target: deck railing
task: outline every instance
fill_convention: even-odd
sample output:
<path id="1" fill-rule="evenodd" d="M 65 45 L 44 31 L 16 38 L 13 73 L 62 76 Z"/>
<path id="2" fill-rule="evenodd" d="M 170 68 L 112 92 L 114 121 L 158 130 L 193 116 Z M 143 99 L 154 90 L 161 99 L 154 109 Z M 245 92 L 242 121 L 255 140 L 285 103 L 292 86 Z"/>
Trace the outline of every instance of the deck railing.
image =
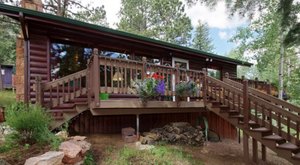
<path id="1" fill-rule="evenodd" d="M 204 85 L 204 72 L 200 71 L 181 69 L 178 64 L 177 67 L 171 67 L 147 63 L 145 56 L 142 61 L 135 61 L 124 59 L 112 58 L 98 55 L 98 51 L 94 49 L 93 56 L 88 66 L 89 85 L 88 92 L 89 102 L 91 102 L 92 107 L 100 107 L 101 101 L 99 98 L 99 93 L 105 93 L 113 95 L 120 95 L 124 98 L 131 96 L 137 96 L 137 92 L 136 85 L 152 74 L 156 74 L 163 78 L 165 85 L 165 92 L 164 97 L 168 98 L 171 102 L 176 96 L 175 91 L 175 87 L 179 82 L 184 81 L 191 80 L 197 83 L 200 88 Z M 202 92 L 197 92 L 204 96 Z"/>
<path id="2" fill-rule="evenodd" d="M 300 128 L 300 119 L 299 115 L 300 111 L 300 108 L 287 102 L 267 94 L 263 92 L 248 86 L 248 80 L 243 80 L 242 84 L 234 81 L 224 77 L 223 81 L 218 80 L 211 77 L 207 77 L 208 81 L 207 90 L 209 96 L 221 102 L 222 104 L 230 106 L 230 110 L 238 110 L 242 115 L 243 113 L 245 127 L 249 128 L 249 124 L 248 124 L 250 120 L 254 121 L 262 126 L 267 128 L 290 142 L 299 146 L 300 144 L 299 134 Z"/>
<path id="3" fill-rule="evenodd" d="M 255 80 L 248 79 L 248 86 L 255 89 L 262 91 L 268 94 L 275 94 L 275 88 L 268 80 L 266 81 L 259 81 L 258 78 L 253 79 Z M 226 74 L 225 77 L 229 78 L 229 79 L 242 84 L 244 79 L 245 79 L 244 75 L 242 78 L 230 77 L 230 79 L 228 74 Z"/>

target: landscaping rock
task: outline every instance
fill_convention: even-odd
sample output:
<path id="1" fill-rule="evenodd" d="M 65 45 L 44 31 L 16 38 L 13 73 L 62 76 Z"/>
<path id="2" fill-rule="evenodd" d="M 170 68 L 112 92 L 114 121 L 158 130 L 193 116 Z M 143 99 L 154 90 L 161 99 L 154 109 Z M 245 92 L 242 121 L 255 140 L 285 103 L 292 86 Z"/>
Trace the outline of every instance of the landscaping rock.
<path id="1" fill-rule="evenodd" d="M 66 131 L 61 131 L 55 134 L 55 135 L 59 137 L 64 140 L 66 140 L 68 137 L 68 132 Z"/>
<path id="2" fill-rule="evenodd" d="M 85 136 L 74 136 L 69 138 L 72 140 L 77 141 L 82 141 L 87 139 L 87 137 Z"/>
<path id="3" fill-rule="evenodd" d="M 136 142 L 135 144 L 137 149 L 140 150 L 149 150 L 154 148 L 156 146 L 147 144 L 141 144 L 141 142 Z"/>
<path id="4" fill-rule="evenodd" d="M 69 142 L 73 143 L 81 147 L 81 152 L 80 152 L 83 157 L 87 151 L 90 150 L 91 146 L 91 144 L 85 141 L 80 141 L 70 140 Z"/>
<path id="5" fill-rule="evenodd" d="M 154 144 L 158 142 L 159 141 L 164 141 L 173 144 L 185 144 L 195 146 L 203 146 L 205 139 L 203 135 L 204 135 L 200 127 L 195 128 L 190 125 L 189 123 L 185 122 L 174 122 L 176 123 L 171 123 L 161 128 L 157 128 L 153 129 L 149 132 L 143 133 L 143 136 L 139 137 L 142 144 Z"/>
<path id="6" fill-rule="evenodd" d="M 64 152 L 63 163 L 69 164 L 73 164 L 78 162 L 82 160 L 83 158 L 81 154 L 82 149 L 81 146 L 69 141 L 66 141 L 60 144 L 62 145 L 59 146 L 59 150 Z"/>
<path id="7" fill-rule="evenodd" d="M 49 151 L 42 155 L 35 157 L 30 158 L 26 160 L 25 165 L 60 165 L 62 164 L 62 160 L 64 156 L 64 153 L 62 152 L 53 151 Z"/>

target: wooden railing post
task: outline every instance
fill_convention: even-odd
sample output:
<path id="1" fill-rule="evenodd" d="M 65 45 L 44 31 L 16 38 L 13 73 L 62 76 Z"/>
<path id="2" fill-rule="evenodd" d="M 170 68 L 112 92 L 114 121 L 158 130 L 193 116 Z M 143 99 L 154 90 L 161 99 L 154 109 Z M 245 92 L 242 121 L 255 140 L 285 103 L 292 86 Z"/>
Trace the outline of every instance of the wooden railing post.
<path id="1" fill-rule="evenodd" d="M 258 87 L 258 79 L 259 78 L 255 77 L 254 86 L 256 90 Z"/>
<path id="2" fill-rule="evenodd" d="M 249 129 L 249 111 L 250 109 L 249 104 L 249 100 L 248 85 L 248 80 L 244 79 L 243 82 L 243 109 L 244 121 L 244 125 L 245 129 Z"/>
<path id="3" fill-rule="evenodd" d="M 271 94 L 271 85 L 268 79 L 266 81 L 266 92 L 267 94 Z"/>
<path id="4" fill-rule="evenodd" d="M 95 105 L 97 107 L 101 106 L 100 105 L 99 95 L 100 91 L 100 75 L 99 64 L 98 49 L 96 48 L 94 48 L 93 53 L 93 63 L 92 65 L 93 73 L 92 77 L 93 81 L 94 99 Z"/>
<path id="5" fill-rule="evenodd" d="M 225 74 L 225 78 L 228 79 L 229 79 L 229 73 L 227 71 Z"/>
<path id="6" fill-rule="evenodd" d="M 203 100 L 205 107 L 207 104 L 207 72 L 205 68 L 202 69 L 204 75 L 203 82 L 203 88 L 202 86 L 203 90 Z"/>
<path id="7" fill-rule="evenodd" d="M 143 81 L 145 79 L 147 71 L 147 58 L 146 57 L 142 57 L 143 66 L 142 71 L 142 77 L 141 77 Z"/>
<path id="8" fill-rule="evenodd" d="M 35 81 L 36 79 L 36 103 L 42 106 L 43 104 L 43 93 L 42 80 L 40 76 L 36 76 Z"/>
<path id="9" fill-rule="evenodd" d="M 88 59 L 87 64 L 87 68 L 86 83 L 87 93 L 88 101 L 88 105 L 90 105 L 91 101 L 92 89 L 91 91 L 92 85 L 92 81 L 91 76 L 92 78 L 91 73 L 91 67 L 90 65 L 91 59 L 92 58 Z"/>
<path id="10" fill-rule="evenodd" d="M 243 79 L 243 109 L 244 121 L 243 119 L 244 125 L 244 129 L 249 129 L 249 109 L 250 111 L 249 104 L 248 81 L 249 80 Z M 243 132 L 243 146 L 244 158 L 247 164 L 248 163 L 250 162 L 249 159 L 249 136 L 244 130 Z"/>
<path id="11" fill-rule="evenodd" d="M 175 80 L 175 85 L 179 83 L 180 81 L 180 69 L 179 71 L 180 64 L 178 63 L 175 64 L 176 69 Z"/>

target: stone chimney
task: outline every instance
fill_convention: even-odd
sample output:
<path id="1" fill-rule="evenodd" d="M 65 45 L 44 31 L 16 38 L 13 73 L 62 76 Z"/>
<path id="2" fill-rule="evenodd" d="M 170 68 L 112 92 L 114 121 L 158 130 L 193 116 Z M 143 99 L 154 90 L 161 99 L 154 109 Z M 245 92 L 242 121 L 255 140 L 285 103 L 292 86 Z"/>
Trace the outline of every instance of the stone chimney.
<path id="1" fill-rule="evenodd" d="M 25 99 L 25 78 L 24 74 L 25 66 L 25 59 L 24 52 L 25 54 L 24 46 L 25 46 L 24 42 L 24 38 L 22 34 L 22 32 L 20 29 L 20 33 L 18 36 L 16 40 L 16 73 L 15 78 L 16 96 L 16 100 L 19 101 L 24 101 Z M 29 9 L 38 11 L 43 12 L 43 5 L 41 0 L 23 0 L 20 2 L 21 6 L 21 7 Z M 29 90 L 28 88 L 28 92 L 30 92 Z"/>

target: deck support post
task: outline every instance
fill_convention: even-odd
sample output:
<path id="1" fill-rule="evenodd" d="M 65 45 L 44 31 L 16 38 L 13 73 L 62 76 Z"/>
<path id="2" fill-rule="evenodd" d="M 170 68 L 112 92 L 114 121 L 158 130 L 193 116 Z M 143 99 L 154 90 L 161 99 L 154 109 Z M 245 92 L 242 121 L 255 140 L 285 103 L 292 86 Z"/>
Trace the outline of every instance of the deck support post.
<path id="1" fill-rule="evenodd" d="M 252 138 L 252 145 L 253 157 L 253 161 L 254 163 L 258 163 L 258 143 L 256 139 Z"/>
<path id="2" fill-rule="evenodd" d="M 136 131 L 137 139 L 139 139 L 139 114 L 136 114 Z"/>
<path id="3" fill-rule="evenodd" d="M 264 161 L 266 161 L 266 146 L 262 144 L 261 145 L 262 159 Z"/>
<path id="4" fill-rule="evenodd" d="M 93 68 L 92 66 L 93 72 L 93 82 L 94 98 L 95 106 L 98 107 L 100 106 L 99 94 L 100 92 L 100 75 L 99 64 L 98 49 L 96 48 L 94 48 L 93 53 Z"/>
<path id="5" fill-rule="evenodd" d="M 249 135 L 245 133 L 247 132 L 243 131 L 243 149 L 245 162 L 246 164 L 250 163 L 249 154 L 249 145 L 248 138 L 249 140 Z"/>

